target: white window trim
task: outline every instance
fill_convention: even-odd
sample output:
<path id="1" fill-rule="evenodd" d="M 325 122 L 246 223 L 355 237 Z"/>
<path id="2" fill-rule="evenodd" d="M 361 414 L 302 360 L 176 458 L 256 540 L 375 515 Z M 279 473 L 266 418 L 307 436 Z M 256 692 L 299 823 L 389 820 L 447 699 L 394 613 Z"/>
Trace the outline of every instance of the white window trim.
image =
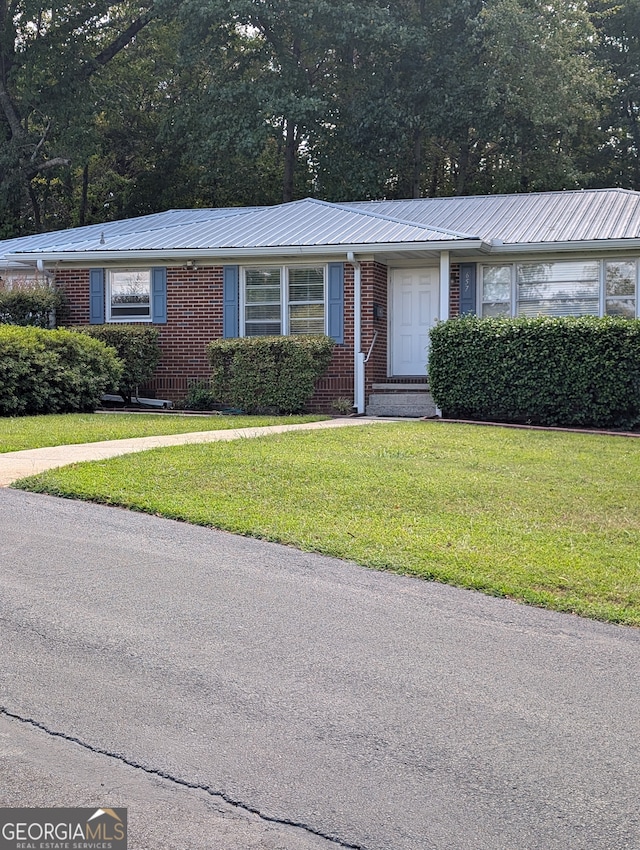
<path id="1" fill-rule="evenodd" d="M 324 263 L 281 264 L 263 263 L 259 264 L 255 263 L 240 267 L 239 320 L 239 334 L 241 338 L 246 336 L 245 324 L 246 320 L 246 271 L 253 269 L 280 269 L 280 283 L 281 291 L 280 308 L 281 336 L 287 336 L 291 335 L 289 331 L 289 269 L 323 269 L 323 288 L 324 326 L 323 333 L 328 335 L 328 265 Z"/>
<path id="2" fill-rule="evenodd" d="M 128 268 L 120 268 L 106 269 L 104 274 L 105 280 L 105 323 L 117 323 L 121 324 L 142 323 L 152 323 L 153 319 L 152 286 L 152 272 L 151 268 Z M 112 275 L 124 272 L 147 272 L 149 276 L 149 316 L 116 316 L 114 318 L 111 314 L 112 304 L 111 295 Z"/>
<path id="3" fill-rule="evenodd" d="M 479 269 L 478 278 L 479 282 L 476 293 L 476 314 L 481 318 L 483 309 L 484 268 L 491 266 L 511 266 L 511 293 L 510 316 L 514 319 L 518 314 L 517 309 L 518 305 L 517 294 L 516 265 L 520 263 L 535 262 L 537 258 L 527 258 L 512 262 L 484 262 L 478 263 Z M 606 317 L 606 263 L 611 262 L 634 262 L 636 267 L 636 318 L 640 318 L 640 257 L 626 255 L 622 257 L 613 257 L 595 258 L 591 261 L 599 263 L 599 317 Z M 561 262 L 569 260 L 556 257 L 548 262 Z M 588 257 L 579 256 L 579 260 L 589 261 Z"/>

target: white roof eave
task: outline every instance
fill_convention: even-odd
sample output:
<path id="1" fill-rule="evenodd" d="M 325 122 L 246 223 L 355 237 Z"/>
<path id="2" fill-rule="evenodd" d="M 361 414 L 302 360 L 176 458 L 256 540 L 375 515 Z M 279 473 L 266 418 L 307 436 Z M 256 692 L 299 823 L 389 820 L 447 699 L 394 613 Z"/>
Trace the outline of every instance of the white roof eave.
<path id="1" fill-rule="evenodd" d="M 46 251 L 6 254 L 6 262 L 34 263 L 40 260 L 46 263 L 86 263 L 97 264 L 110 262 L 141 261 L 164 263 L 174 260 L 182 263 L 189 260 L 212 261 L 231 259 L 257 259 L 270 256 L 298 258 L 311 257 L 346 257 L 347 253 L 360 254 L 373 254 L 393 251 L 409 252 L 471 250 L 487 252 L 491 246 L 479 239 L 457 239 L 445 241 L 428 241 L 408 243 L 364 243 L 337 245 L 290 246 L 177 249 L 154 249 L 107 251 Z"/>

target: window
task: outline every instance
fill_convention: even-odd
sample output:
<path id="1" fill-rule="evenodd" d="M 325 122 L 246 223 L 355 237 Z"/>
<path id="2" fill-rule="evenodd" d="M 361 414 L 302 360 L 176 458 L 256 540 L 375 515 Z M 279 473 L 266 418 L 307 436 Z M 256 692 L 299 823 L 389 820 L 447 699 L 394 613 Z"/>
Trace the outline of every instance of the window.
<path id="1" fill-rule="evenodd" d="M 326 290 L 325 267 L 280 267 L 244 269 L 244 312 L 244 336 L 322 334 L 326 332 L 325 294 Z"/>
<path id="2" fill-rule="evenodd" d="M 245 336 L 280 335 L 282 326 L 281 311 L 281 294 L 280 269 L 247 269 L 245 275 Z"/>
<path id="3" fill-rule="evenodd" d="M 517 291 L 517 315 L 531 317 L 542 315 L 559 317 L 566 316 L 599 315 L 599 261 L 562 261 L 561 262 L 517 264 L 516 269 Z"/>
<path id="4" fill-rule="evenodd" d="M 290 334 L 321 334 L 325 333 L 324 284 L 324 270 L 320 268 L 303 269 L 297 268 L 289 270 L 288 295 L 288 325 Z"/>
<path id="5" fill-rule="evenodd" d="M 637 260 L 560 260 L 549 262 L 532 262 L 483 266 L 479 296 L 479 314 L 483 316 L 556 316 L 608 315 L 634 318 L 637 314 Z"/>
<path id="6" fill-rule="evenodd" d="M 512 281 L 512 265 L 483 266 L 481 293 L 482 293 L 481 315 L 485 317 L 511 317 Z"/>
<path id="7" fill-rule="evenodd" d="M 112 270 L 107 272 L 107 321 L 116 322 L 121 321 L 134 322 L 151 321 L 151 270 Z"/>
<path id="8" fill-rule="evenodd" d="M 636 281 L 637 273 L 635 261 L 607 261 L 605 265 L 605 315 L 620 316 L 634 319 L 636 315 Z"/>

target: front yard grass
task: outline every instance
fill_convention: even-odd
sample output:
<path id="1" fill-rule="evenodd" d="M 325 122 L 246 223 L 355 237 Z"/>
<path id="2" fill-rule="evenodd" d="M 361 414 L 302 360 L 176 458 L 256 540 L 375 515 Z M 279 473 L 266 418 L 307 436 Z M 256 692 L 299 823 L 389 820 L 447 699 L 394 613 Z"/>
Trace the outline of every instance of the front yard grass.
<path id="1" fill-rule="evenodd" d="M 232 416 L 226 415 L 190 416 L 176 414 L 148 414 L 96 413 L 92 414 L 68 414 L 16 417 L 0 417 L 0 452 L 9 452 L 35 448 L 86 443 L 107 440 L 174 434 L 190 432 L 255 427 L 277 424 L 316 421 L 328 418 L 324 416 Z"/>
<path id="2" fill-rule="evenodd" d="M 400 423 L 169 448 L 56 470 L 19 482 L 22 489 L 97 501 L 290 544 L 303 549 L 350 559 L 367 566 L 410 574 L 554 609 L 619 623 L 640 625 L 640 441 L 630 438 L 420 422 Z"/>

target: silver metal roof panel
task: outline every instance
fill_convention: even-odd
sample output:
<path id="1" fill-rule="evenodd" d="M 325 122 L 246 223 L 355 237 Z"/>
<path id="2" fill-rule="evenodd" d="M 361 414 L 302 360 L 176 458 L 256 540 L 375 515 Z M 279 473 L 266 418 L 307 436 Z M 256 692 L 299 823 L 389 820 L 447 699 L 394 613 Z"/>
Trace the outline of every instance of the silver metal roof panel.
<path id="1" fill-rule="evenodd" d="M 10 252 L 15 254 L 108 252 L 193 250 L 234 248 L 252 250 L 261 248 L 331 246 L 359 244 L 368 245 L 399 243 L 448 242 L 472 237 L 399 220 L 367 210 L 355 210 L 310 199 L 277 206 L 228 211 L 172 211 L 155 216 L 124 222 L 28 237 L 11 246 Z"/>
<path id="2" fill-rule="evenodd" d="M 487 242 L 491 241 L 509 244 L 583 242 L 640 238 L 640 193 L 621 189 L 603 189 L 508 195 L 457 197 L 391 201 L 355 202 L 343 205 L 358 209 L 366 209 L 396 216 L 427 226 L 471 232 Z"/>

